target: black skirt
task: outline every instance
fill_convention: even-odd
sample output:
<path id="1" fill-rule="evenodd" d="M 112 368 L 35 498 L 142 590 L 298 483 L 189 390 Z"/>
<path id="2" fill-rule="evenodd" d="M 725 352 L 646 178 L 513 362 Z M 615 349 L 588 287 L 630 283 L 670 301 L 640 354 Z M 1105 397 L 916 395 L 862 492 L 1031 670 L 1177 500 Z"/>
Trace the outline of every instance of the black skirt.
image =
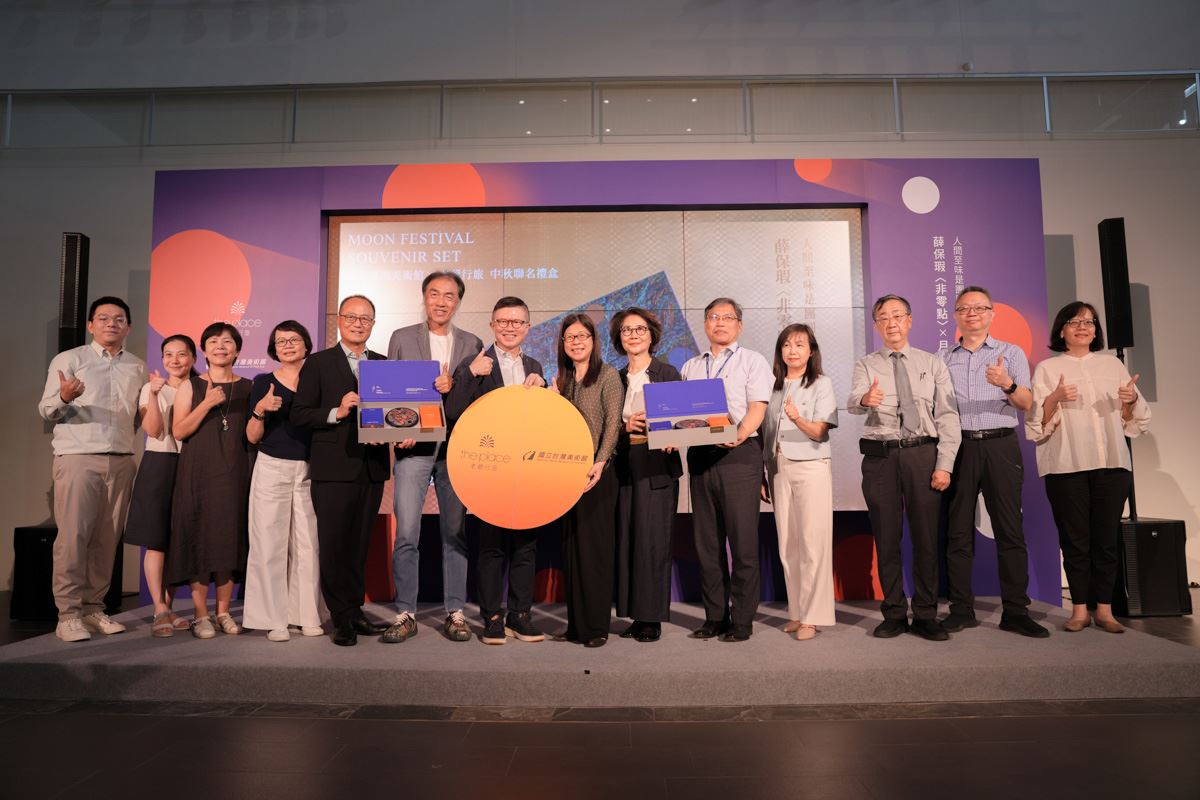
<path id="1" fill-rule="evenodd" d="M 174 492 L 177 465 L 179 457 L 178 453 L 147 451 L 143 455 L 133 488 L 124 536 L 125 543 L 163 552 L 167 552 L 170 539 L 172 497 Z"/>

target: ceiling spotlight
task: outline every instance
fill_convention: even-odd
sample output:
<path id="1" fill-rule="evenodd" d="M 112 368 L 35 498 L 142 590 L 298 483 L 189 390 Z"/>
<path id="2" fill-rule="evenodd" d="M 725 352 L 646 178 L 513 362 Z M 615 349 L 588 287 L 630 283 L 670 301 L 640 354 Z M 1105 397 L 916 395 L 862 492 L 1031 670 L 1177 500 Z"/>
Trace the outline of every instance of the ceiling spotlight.
<path id="1" fill-rule="evenodd" d="M 609 104 L 610 100 L 608 99 L 603 99 L 603 101 L 601 101 L 605 104 Z"/>
<path id="2" fill-rule="evenodd" d="M 693 98 L 690 99 L 690 102 L 694 103 L 698 102 L 698 98 L 693 97 Z"/>
<path id="3" fill-rule="evenodd" d="M 525 100 L 521 99 L 522 100 L 518 100 L 518 104 L 521 105 L 525 104 Z"/>
<path id="4" fill-rule="evenodd" d="M 611 133 L 611 128 L 606 128 L 604 129 L 605 133 Z"/>
<path id="5" fill-rule="evenodd" d="M 530 130 L 526 130 L 525 133 L 525 135 L 532 135 L 532 131 Z"/>
<path id="6" fill-rule="evenodd" d="M 686 132 L 690 133 L 691 131 L 692 133 L 692 128 L 688 127 L 690 128 L 686 128 Z"/>

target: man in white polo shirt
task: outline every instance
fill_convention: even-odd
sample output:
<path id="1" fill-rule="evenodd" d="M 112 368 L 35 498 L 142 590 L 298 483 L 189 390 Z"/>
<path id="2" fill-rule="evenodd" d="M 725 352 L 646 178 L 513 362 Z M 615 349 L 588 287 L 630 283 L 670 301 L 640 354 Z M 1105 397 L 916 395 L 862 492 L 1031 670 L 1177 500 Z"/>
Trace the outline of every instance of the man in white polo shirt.
<path id="1" fill-rule="evenodd" d="M 53 591 L 59 615 L 56 636 L 66 642 L 89 640 L 92 633 L 111 634 L 126 630 L 104 613 L 104 597 L 109 589 L 117 546 L 124 526 L 136 466 L 134 456 L 138 394 L 145 380 L 145 362 L 123 348 L 131 327 L 130 307 L 120 298 L 105 296 L 91 302 L 87 326 L 92 342 L 60 353 L 52 359 L 39 408 L 40 416 L 54 424 L 53 441 L 54 515 L 58 529 L 53 551 Z"/>

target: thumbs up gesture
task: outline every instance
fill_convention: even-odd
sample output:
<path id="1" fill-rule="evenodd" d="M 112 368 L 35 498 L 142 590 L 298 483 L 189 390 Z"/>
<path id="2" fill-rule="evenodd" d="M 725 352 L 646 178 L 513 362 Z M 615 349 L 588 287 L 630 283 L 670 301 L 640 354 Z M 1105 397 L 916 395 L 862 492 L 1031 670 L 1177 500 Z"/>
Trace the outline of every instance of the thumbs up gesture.
<path id="1" fill-rule="evenodd" d="M 793 402 L 791 395 L 787 395 L 784 407 L 784 412 L 788 419 L 795 423 L 800 415 Z"/>
<path id="2" fill-rule="evenodd" d="M 258 414 L 261 415 L 279 410 L 282 404 L 282 398 L 275 394 L 275 386 L 273 382 L 269 384 L 268 393 L 257 403 L 255 408 Z"/>
<path id="3" fill-rule="evenodd" d="M 986 379 L 992 385 L 1002 389 L 1007 389 L 1012 385 L 1013 381 L 1006 368 L 1005 368 L 1003 355 L 1000 355 L 994 365 L 989 364 L 986 370 Z"/>
<path id="4" fill-rule="evenodd" d="M 1132 405 L 1137 401 L 1138 397 L 1135 387 L 1135 385 L 1141 374 L 1135 374 L 1128 383 L 1120 386 L 1118 390 L 1118 396 L 1123 405 Z"/>
<path id="5" fill-rule="evenodd" d="M 1074 401 L 1078 399 L 1078 390 L 1075 384 L 1067 384 L 1065 381 L 1065 376 L 1061 375 L 1059 381 L 1054 392 L 1060 402 L 1067 401 Z"/>
<path id="6" fill-rule="evenodd" d="M 453 385 L 453 381 L 449 371 L 448 363 L 441 363 L 441 372 L 435 380 L 434 385 L 435 389 L 442 394 L 447 394 Z"/>
<path id="7" fill-rule="evenodd" d="M 470 372 L 477 377 L 485 377 L 491 374 L 493 367 L 493 359 L 481 352 L 471 363 L 469 367 Z"/>
<path id="8" fill-rule="evenodd" d="M 875 377 L 867 393 L 860 400 L 861 406 L 874 408 L 880 406 L 883 400 L 884 395 L 882 390 L 878 385 L 878 378 Z"/>
<path id="9" fill-rule="evenodd" d="M 62 370 L 58 370 L 58 375 L 60 382 L 60 396 L 64 403 L 70 403 L 85 392 L 85 384 L 80 380 L 72 376 L 69 380 L 64 374 Z"/>
<path id="10" fill-rule="evenodd" d="M 156 370 L 149 375 L 149 391 L 152 396 L 157 396 L 166 383 L 166 379 Z"/>

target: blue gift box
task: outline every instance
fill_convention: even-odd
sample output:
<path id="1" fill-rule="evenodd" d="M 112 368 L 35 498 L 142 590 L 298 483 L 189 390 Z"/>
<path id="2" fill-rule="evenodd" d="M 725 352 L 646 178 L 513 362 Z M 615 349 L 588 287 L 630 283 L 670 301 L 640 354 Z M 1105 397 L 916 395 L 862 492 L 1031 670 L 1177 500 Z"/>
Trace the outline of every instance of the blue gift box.
<path id="1" fill-rule="evenodd" d="M 655 449 L 710 444 L 730 443 L 736 440 L 736 427 L 729 418 L 723 380 L 718 379 L 649 383 L 644 388 L 647 425 L 647 445 Z"/>
<path id="2" fill-rule="evenodd" d="M 360 442 L 398 442 L 409 438 L 421 442 L 442 442 L 447 437 L 442 397 L 434 385 L 442 367 L 435 361 L 366 360 L 359 363 L 359 392 L 358 437 Z"/>

